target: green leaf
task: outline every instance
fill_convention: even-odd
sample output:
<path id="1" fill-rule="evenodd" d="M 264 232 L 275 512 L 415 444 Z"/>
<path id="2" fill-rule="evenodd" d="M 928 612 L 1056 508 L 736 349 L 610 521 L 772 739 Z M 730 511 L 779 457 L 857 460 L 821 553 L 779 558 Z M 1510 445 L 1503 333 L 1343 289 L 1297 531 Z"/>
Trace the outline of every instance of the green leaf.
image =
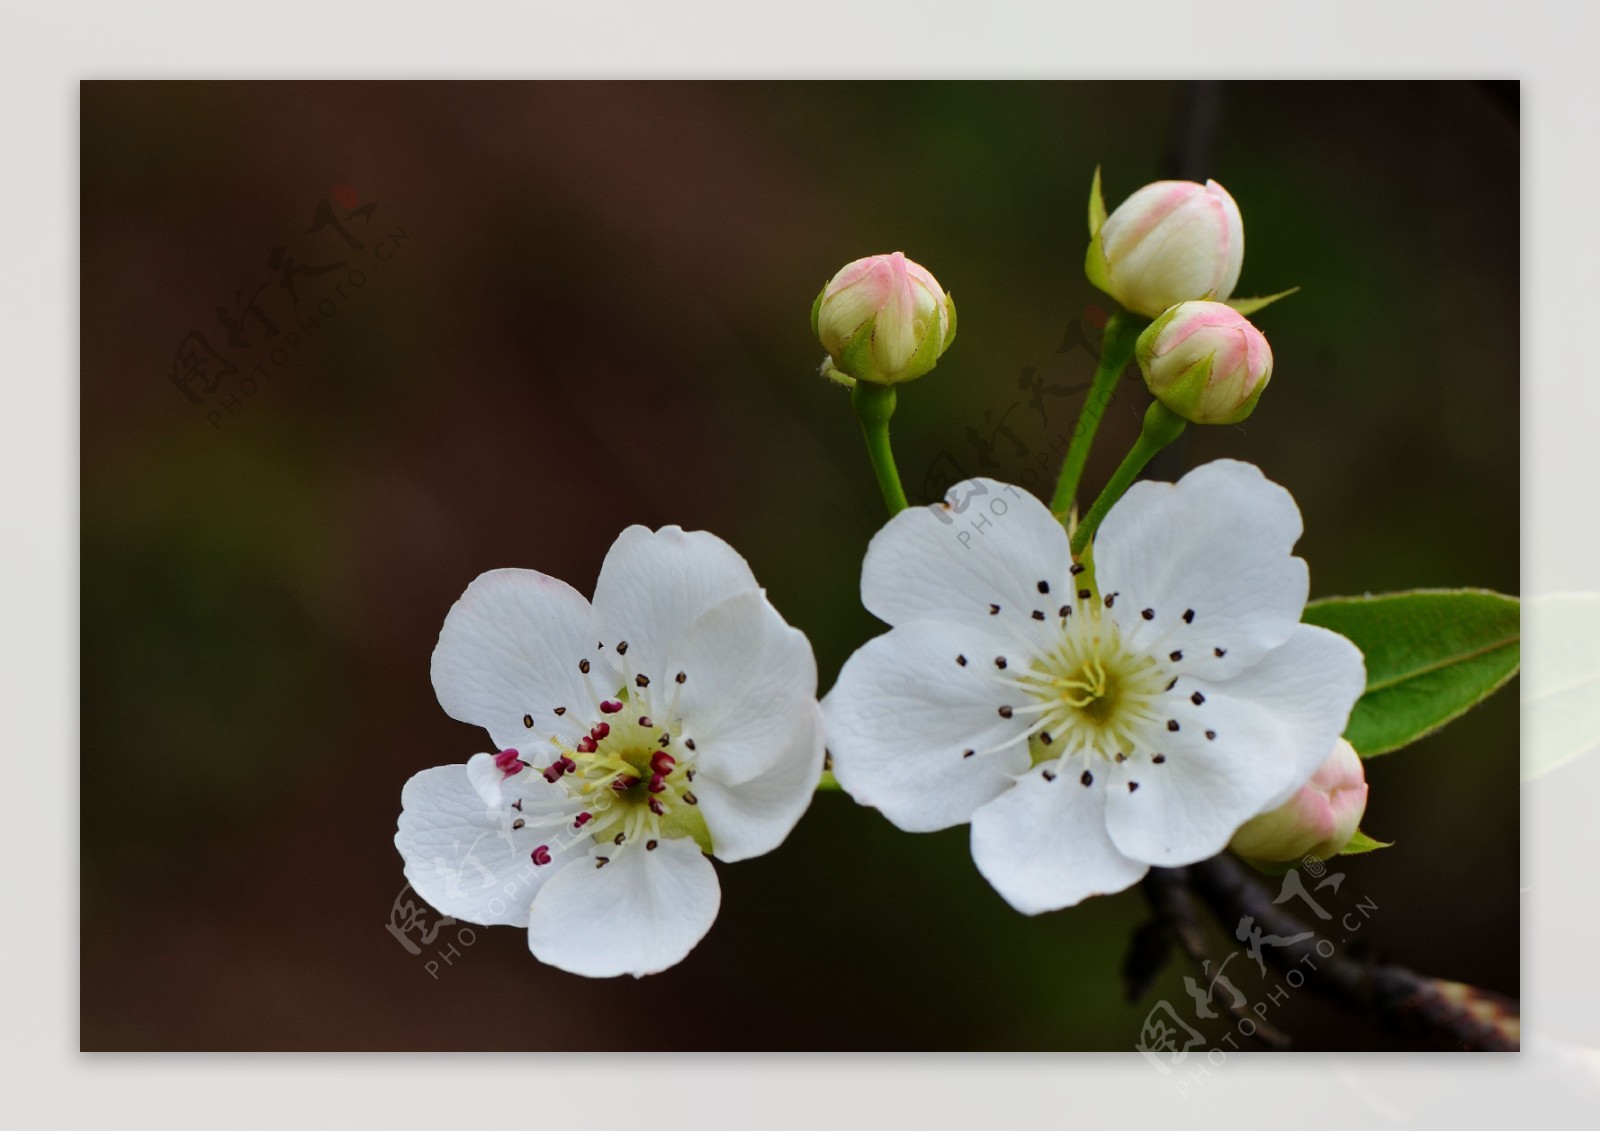
<path id="1" fill-rule="evenodd" d="M 1349 842 L 1340 851 L 1339 855 L 1350 855 L 1366 853 L 1385 848 L 1392 847 L 1393 843 L 1382 842 L 1370 837 L 1358 829 Z"/>
<path id="2" fill-rule="evenodd" d="M 1522 778 L 1533 779 L 1600 745 L 1600 594 L 1567 594 L 1529 598 L 1525 605 L 1530 648 L 1522 684 L 1524 737 Z"/>
<path id="3" fill-rule="evenodd" d="M 1228 299 L 1225 304 L 1242 315 L 1247 317 L 1275 302 L 1299 291 L 1301 287 L 1297 286 L 1268 296 Z"/>
<path id="4" fill-rule="evenodd" d="M 1326 627 L 1351 639 L 1365 654 L 1367 687 L 1352 714 L 1345 736 L 1364 758 L 1395 751 L 1440 728 L 1487 698 L 1517 672 L 1520 660 L 1520 603 L 1514 598 L 1484 590 L 1413 590 L 1375 596 L 1330 598 L 1308 604 L 1303 618 L 1307 623 Z"/>

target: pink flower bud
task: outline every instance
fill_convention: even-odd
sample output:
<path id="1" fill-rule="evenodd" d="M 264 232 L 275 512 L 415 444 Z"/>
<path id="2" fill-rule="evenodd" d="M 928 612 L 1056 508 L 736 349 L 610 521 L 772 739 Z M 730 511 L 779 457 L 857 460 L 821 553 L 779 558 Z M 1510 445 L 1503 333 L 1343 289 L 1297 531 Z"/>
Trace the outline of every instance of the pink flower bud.
<path id="1" fill-rule="evenodd" d="M 1243 316 L 1224 304 L 1191 300 L 1170 308 L 1140 335 L 1135 354 L 1150 392 L 1177 414 L 1198 424 L 1231 424 L 1247 418 L 1270 380 L 1274 358 L 1265 337 Z"/>
<path id="2" fill-rule="evenodd" d="M 830 368 L 851 379 L 890 384 L 912 380 L 931 370 L 955 336 L 956 323 L 954 302 L 927 270 L 897 252 L 855 260 L 836 274 L 819 295 L 812 310 L 812 328 L 828 353 Z"/>
<path id="3" fill-rule="evenodd" d="M 1153 318 L 1172 305 L 1191 300 L 1229 298 L 1240 276 L 1244 246 L 1242 219 L 1234 199 L 1215 180 L 1200 184 L 1184 181 L 1161 181 L 1140 188 L 1104 220 L 1091 247 L 1088 277 L 1130 311 Z"/>
<path id="4" fill-rule="evenodd" d="M 1249 860 L 1267 863 L 1295 862 L 1310 854 L 1324 859 L 1339 854 L 1356 834 L 1367 804 L 1368 790 L 1362 761 L 1347 740 L 1339 739 L 1330 757 L 1304 786 L 1284 805 L 1251 819 L 1235 833 L 1229 848 Z"/>

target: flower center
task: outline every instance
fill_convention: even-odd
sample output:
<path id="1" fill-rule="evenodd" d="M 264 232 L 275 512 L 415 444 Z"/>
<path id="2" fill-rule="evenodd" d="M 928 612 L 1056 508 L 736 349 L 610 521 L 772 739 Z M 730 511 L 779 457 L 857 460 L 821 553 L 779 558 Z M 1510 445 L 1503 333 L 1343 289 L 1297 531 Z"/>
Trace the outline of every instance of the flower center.
<path id="1" fill-rule="evenodd" d="M 566 791 L 564 801 L 514 802 L 511 828 L 544 834 L 532 855 L 535 866 L 551 863 L 551 848 L 584 840 L 617 844 L 642 843 L 645 850 L 654 850 L 662 838 L 690 837 L 707 853 L 713 852 L 711 838 L 693 790 L 695 755 L 694 739 L 681 733 L 677 691 L 689 677 L 677 672 L 670 694 L 652 698 L 648 676 L 632 674 L 623 658 L 628 647 L 624 641 L 615 650 L 625 681 L 612 698 L 601 698 L 590 682 L 591 664 L 586 658 L 578 663 L 593 705 L 595 723 L 574 744 L 552 735 L 547 742 L 548 764 L 539 766 L 533 752 L 502 751 L 495 763 L 507 777 L 533 772 Z M 569 708 L 557 705 L 555 715 L 564 716 Z M 564 827 L 547 839 L 548 831 L 556 825 Z M 596 866 L 603 866 L 610 858 L 598 856 Z M 533 727 L 531 712 L 523 722 Z"/>
<path id="2" fill-rule="evenodd" d="M 1167 684 L 1168 674 L 1155 658 L 1128 649 L 1113 618 L 1103 615 L 1091 603 L 1079 603 L 1073 615 L 1064 618 L 1059 639 L 1053 648 L 1033 661 L 1017 682 L 1036 699 L 1029 709 L 1038 717 L 1029 739 L 1034 764 L 1053 760 L 1074 750 L 1089 750 L 1109 760 L 1118 758 L 1138 746 L 1138 737 L 1159 721 L 1155 703 Z"/>

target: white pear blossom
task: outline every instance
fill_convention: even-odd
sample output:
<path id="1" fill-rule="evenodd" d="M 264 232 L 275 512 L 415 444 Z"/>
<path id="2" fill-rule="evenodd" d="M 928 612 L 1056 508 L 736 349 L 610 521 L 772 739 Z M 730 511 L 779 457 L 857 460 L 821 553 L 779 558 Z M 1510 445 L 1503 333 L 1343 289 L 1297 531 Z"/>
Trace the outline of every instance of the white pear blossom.
<path id="1" fill-rule="evenodd" d="M 1308 591 L 1308 567 L 1290 553 L 1303 528 L 1293 497 L 1250 464 L 1220 460 L 1193 470 L 1178 483 L 1136 482 L 1105 518 L 1093 548 L 1093 581 L 1072 561 L 1066 533 L 1041 502 L 1014 487 L 984 478 L 958 484 L 943 504 L 904 510 L 875 535 L 865 560 L 861 593 L 867 609 L 894 627 L 853 654 L 823 705 L 834 771 L 845 790 L 907 831 L 931 831 L 970 821 L 972 854 L 982 874 L 1014 907 L 1030 915 L 1124 889 L 1155 865 L 1178 867 L 1219 853 L 1242 823 L 1290 798 L 1326 759 L 1365 683 L 1362 654 L 1343 636 L 1299 622 Z"/>
<path id="2" fill-rule="evenodd" d="M 486 728 L 499 752 L 420 772 L 405 785 L 396 840 L 411 886 L 438 911 L 475 924 L 523 926 L 535 957 L 574 973 L 596 977 L 657 972 L 680 961 L 706 933 L 720 908 L 720 887 L 707 853 L 729 862 L 764 854 L 781 843 L 805 811 L 821 774 L 824 756 L 814 657 L 805 635 L 783 622 L 739 553 L 710 533 L 634 526 L 622 531 L 603 563 L 592 604 L 566 583 L 533 570 L 497 569 L 478 577 L 450 610 L 432 660 L 432 680 L 441 704 L 452 717 Z"/>

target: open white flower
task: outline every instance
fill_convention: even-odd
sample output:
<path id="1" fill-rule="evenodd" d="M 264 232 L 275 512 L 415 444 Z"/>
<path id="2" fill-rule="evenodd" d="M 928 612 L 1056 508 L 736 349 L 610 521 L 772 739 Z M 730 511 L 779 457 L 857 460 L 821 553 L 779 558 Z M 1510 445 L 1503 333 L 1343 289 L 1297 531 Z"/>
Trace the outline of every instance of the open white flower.
<path id="1" fill-rule="evenodd" d="M 1308 591 L 1307 565 L 1290 553 L 1303 528 L 1292 497 L 1249 464 L 1220 460 L 1194 470 L 1176 484 L 1137 482 L 1105 518 L 1094 546 L 1094 587 L 1073 562 L 1064 530 L 1040 501 L 1008 485 L 980 478 L 955 486 L 947 503 L 902 511 L 874 537 L 863 566 L 862 595 L 866 608 L 894 627 L 853 654 L 823 705 L 835 773 L 845 790 L 907 831 L 931 831 L 970 821 L 972 853 L 981 872 L 1014 907 L 1030 915 L 1127 888 L 1153 865 L 1186 865 L 1220 852 L 1241 823 L 1289 798 L 1324 761 L 1364 686 L 1363 657 L 1345 637 L 1299 622 Z"/>
<path id="2" fill-rule="evenodd" d="M 603 563 L 592 604 L 566 583 L 532 570 L 501 569 L 477 577 L 448 614 L 431 664 L 435 691 L 449 715 L 486 728 L 500 752 L 421 772 L 404 787 L 397 841 L 412 888 L 441 912 L 472 923 L 526 926 L 535 957 L 577 974 L 599 977 L 656 972 L 679 962 L 708 931 L 720 905 L 720 887 L 706 853 L 730 862 L 766 853 L 782 842 L 806 809 L 822 770 L 823 747 L 814 658 L 807 638 L 779 617 L 738 552 L 709 533 L 633 526 L 622 531 Z"/>

